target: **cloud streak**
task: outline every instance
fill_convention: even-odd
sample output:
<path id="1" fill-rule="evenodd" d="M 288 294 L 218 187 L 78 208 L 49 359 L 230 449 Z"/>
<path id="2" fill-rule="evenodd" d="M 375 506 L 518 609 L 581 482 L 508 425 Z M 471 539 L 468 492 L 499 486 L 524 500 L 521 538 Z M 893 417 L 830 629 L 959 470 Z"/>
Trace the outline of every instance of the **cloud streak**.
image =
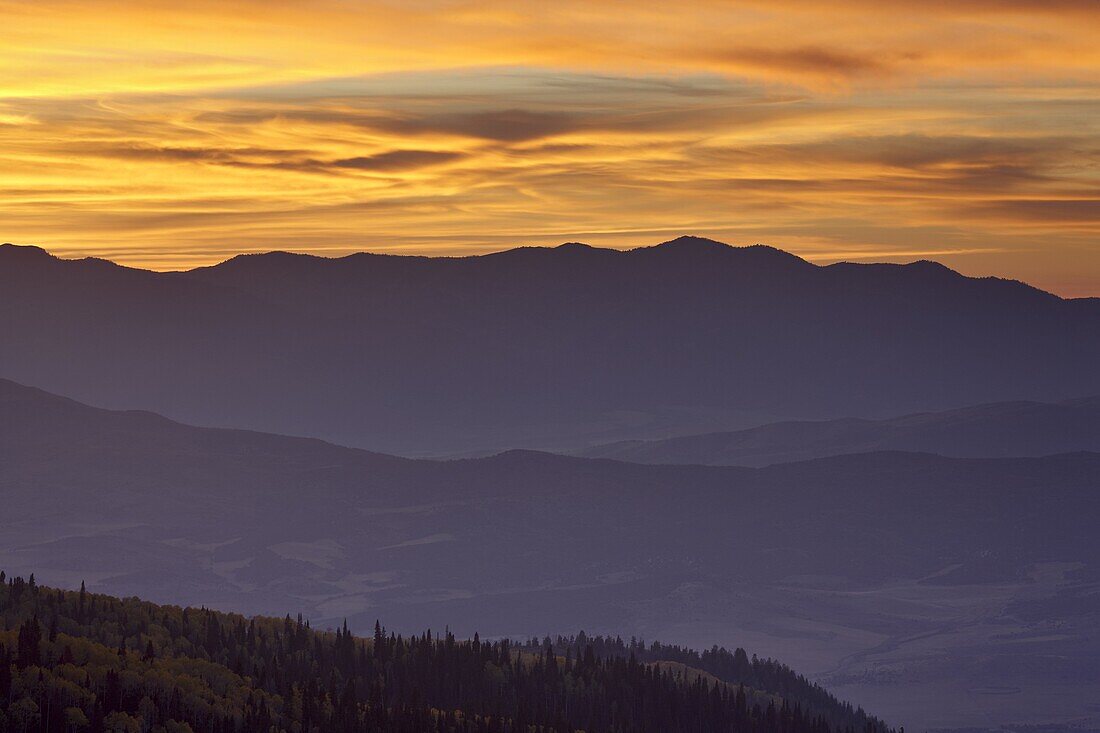
<path id="1" fill-rule="evenodd" d="M 412 252 L 473 252 L 509 245 L 582 239 L 624 247 L 688 230 L 739 241 L 766 241 L 825 261 L 831 253 L 867 252 L 899 259 L 934 251 L 965 272 L 1009 274 L 1067 294 L 1100 293 L 1100 259 L 1081 256 L 1100 240 L 1095 197 L 1100 166 L 1100 92 L 1095 77 L 1100 9 L 1092 0 L 986 0 L 913 4 L 899 0 L 698 0 L 678 11 L 598 0 L 385 3 L 320 0 L 292 3 L 137 0 L 124 11 L 104 0 L 0 4 L 7 33 L 0 60 L 7 73 L 0 81 L 0 239 L 39 244 L 70 254 L 108 254 L 127 263 L 161 268 L 205 264 L 231 253 L 279 247 L 333 253 L 385 246 Z"/>

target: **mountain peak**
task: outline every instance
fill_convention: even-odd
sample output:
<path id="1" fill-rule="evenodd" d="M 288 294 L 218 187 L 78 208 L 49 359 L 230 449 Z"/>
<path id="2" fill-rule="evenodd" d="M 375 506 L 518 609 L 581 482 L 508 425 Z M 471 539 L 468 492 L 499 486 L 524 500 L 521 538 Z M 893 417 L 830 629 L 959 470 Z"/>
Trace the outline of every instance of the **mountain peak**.
<path id="1" fill-rule="evenodd" d="M 554 247 L 555 250 L 563 252 L 585 252 L 597 249 L 591 245 L 580 242 L 566 242 Z"/>
<path id="2" fill-rule="evenodd" d="M 56 258 L 43 248 L 31 245 L 18 245 L 10 243 L 4 243 L 0 245 L 0 259 L 7 261 L 29 262 L 36 261 L 44 261 Z"/>
<path id="3" fill-rule="evenodd" d="M 960 273 L 937 261 L 926 259 L 921 259 L 907 263 L 903 266 L 913 271 L 922 272 L 935 276 L 965 277 Z"/>
<path id="4" fill-rule="evenodd" d="M 302 261 L 314 259 L 336 259 L 334 258 L 325 258 L 310 254 L 291 252 L 283 250 L 272 250 L 260 252 L 249 252 L 238 254 L 224 261 L 222 264 L 237 262 L 258 262 L 262 261 L 271 262 L 289 262 Z"/>
<path id="5" fill-rule="evenodd" d="M 686 235 L 649 247 L 643 247 L 632 251 L 647 252 L 690 259 L 697 257 L 722 257 L 735 264 L 745 265 L 787 267 L 814 267 L 810 263 L 796 255 L 769 245 L 757 244 L 746 246 L 734 246 L 708 238 L 690 235 Z"/>
<path id="6" fill-rule="evenodd" d="M 24 267 L 51 268 L 55 266 L 66 268 L 77 268 L 89 271 L 93 271 L 130 269 L 109 260 L 90 256 L 75 258 L 60 257 L 40 247 L 32 245 L 19 245 L 8 243 L 0 244 L 0 263 L 8 264 L 14 267 Z"/>
<path id="7" fill-rule="evenodd" d="M 665 250 L 688 251 L 718 251 L 734 249 L 732 246 L 712 239 L 690 235 L 683 235 L 674 239 L 663 242 L 648 248 L 654 250 L 661 249 Z"/>

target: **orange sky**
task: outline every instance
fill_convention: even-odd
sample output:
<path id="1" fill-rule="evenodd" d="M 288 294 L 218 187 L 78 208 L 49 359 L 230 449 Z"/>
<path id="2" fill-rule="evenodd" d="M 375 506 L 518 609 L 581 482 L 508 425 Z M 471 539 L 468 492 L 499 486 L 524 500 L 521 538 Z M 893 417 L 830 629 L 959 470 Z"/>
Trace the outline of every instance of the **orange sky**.
<path id="1" fill-rule="evenodd" d="M 0 2 L 0 241 L 37 244 L 63 256 L 95 255 L 162 270 L 205 264 L 245 251 L 280 249 L 336 254 L 359 250 L 459 254 L 572 239 L 613 246 L 648 244 L 686 232 L 738 243 L 768 242 L 816 261 L 933 257 L 967 273 L 1015 276 L 1064 295 L 1100 295 L 1100 4 L 1095 0 L 776 0 L 477 2 L 431 0 L 37 1 Z"/>

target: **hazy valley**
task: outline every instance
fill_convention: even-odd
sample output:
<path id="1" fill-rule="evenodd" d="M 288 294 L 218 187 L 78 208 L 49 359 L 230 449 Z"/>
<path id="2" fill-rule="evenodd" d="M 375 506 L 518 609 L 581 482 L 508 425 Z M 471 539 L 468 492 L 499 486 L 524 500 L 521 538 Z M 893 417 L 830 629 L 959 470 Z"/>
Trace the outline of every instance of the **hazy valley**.
<path id="1" fill-rule="evenodd" d="M 98 591 L 273 615 L 300 610 L 319 625 L 341 621 L 366 634 L 378 618 L 405 632 L 448 627 L 458 635 L 519 636 L 585 631 L 629 635 L 698 647 L 736 644 L 787 663 L 881 716 L 916 728 L 1095 719 L 1092 695 L 1100 678 L 1097 647 L 1100 546 L 1093 531 L 1100 508 L 1100 454 L 1075 453 L 1039 458 L 958 459 L 918 453 L 874 452 L 759 468 L 642 465 L 514 451 L 488 458 L 450 461 L 408 460 L 302 439 L 180 425 L 149 413 L 103 411 L 5 381 L 0 406 L 0 479 L 6 502 L 0 565 L 74 587 L 83 579 Z"/>

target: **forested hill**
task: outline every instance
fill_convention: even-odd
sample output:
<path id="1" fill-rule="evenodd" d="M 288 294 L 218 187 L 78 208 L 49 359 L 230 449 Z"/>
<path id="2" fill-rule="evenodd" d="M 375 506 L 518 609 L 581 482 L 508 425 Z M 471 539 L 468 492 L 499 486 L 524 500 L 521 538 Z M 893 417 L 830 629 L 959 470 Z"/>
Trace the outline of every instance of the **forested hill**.
<path id="1" fill-rule="evenodd" d="M 627 643 L 621 637 L 588 636 L 583 631 L 574 636 L 528 640 L 522 650 L 534 653 L 550 648 L 558 656 L 580 659 L 589 654 L 601 659 L 613 657 L 632 658 L 643 663 L 659 665 L 674 664 L 709 675 L 724 682 L 760 691 L 767 695 L 797 701 L 802 708 L 823 717 L 837 729 L 852 728 L 886 730 L 881 722 L 870 718 L 863 710 L 839 700 L 818 684 L 812 683 L 786 665 L 772 659 L 760 659 L 754 654 L 751 658 L 742 647 L 732 651 L 716 646 L 702 652 L 685 647 L 654 642 L 648 644 L 633 638 Z"/>
<path id="2" fill-rule="evenodd" d="M 249 618 L 202 609 L 188 609 L 37 586 L 33 577 L 8 579 L 0 572 L 0 731 L 210 733 L 385 731 L 389 733 L 433 731 L 514 733 L 643 731 L 662 732 L 829 733 L 833 731 L 892 733 L 884 724 L 838 703 L 776 663 L 744 660 L 744 653 L 699 656 L 673 647 L 630 648 L 613 640 L 578 637 L 537 645 L 457 640 L 451 635 L 395 636 L 377 626 L 373 639 L 355 638 L 344 628 L 334 632 L 313 630 L 301 619 Z M 735 682 L 738 675 L 796 683 L 785 697 Z M 683 666 L 682 660 L 699 661 L 706 670 Z M 679 658 L 660 660 L 662 648 Z"/>

